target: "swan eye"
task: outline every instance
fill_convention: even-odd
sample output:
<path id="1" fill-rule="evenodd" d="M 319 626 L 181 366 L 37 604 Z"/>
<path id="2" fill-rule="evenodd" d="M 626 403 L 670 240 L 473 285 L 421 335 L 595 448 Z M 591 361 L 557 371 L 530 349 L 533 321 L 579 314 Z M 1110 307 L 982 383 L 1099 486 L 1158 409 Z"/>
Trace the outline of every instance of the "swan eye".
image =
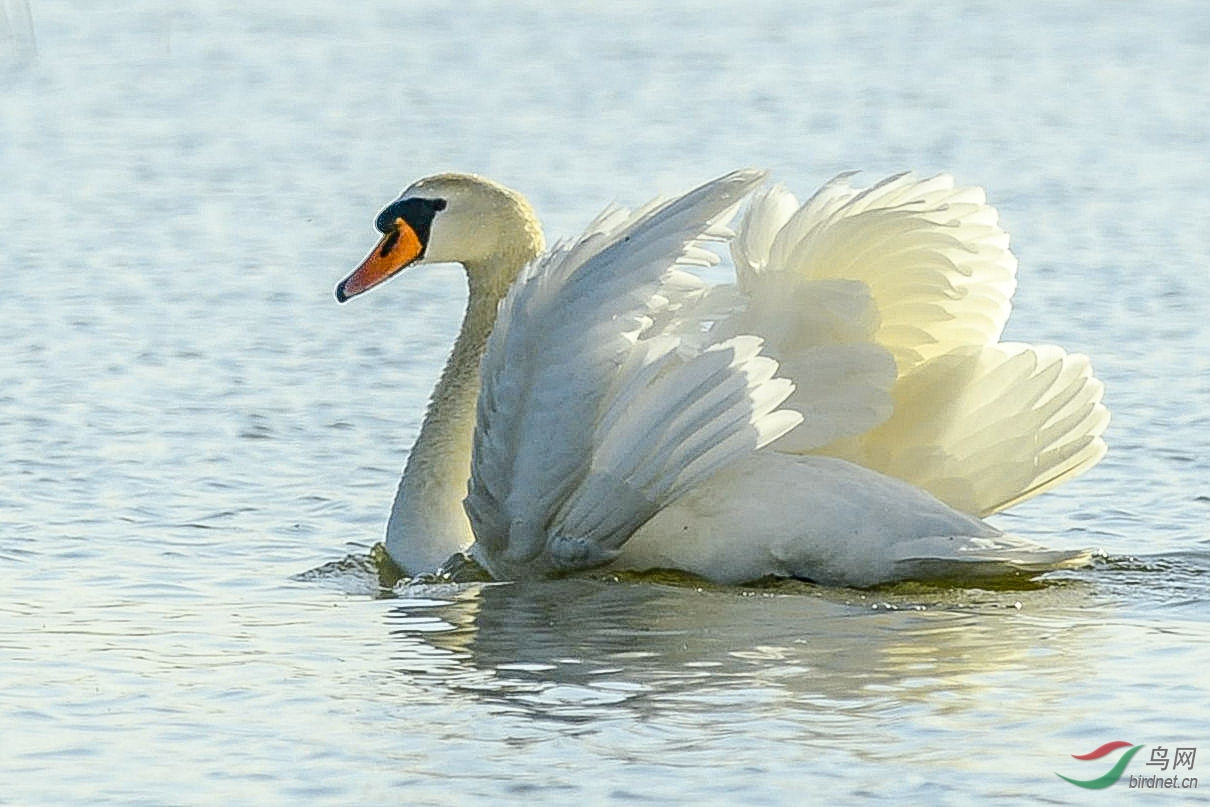
<path id="1" fill-rule="evenodd" d="M 438 198 L 431 201 L 431 206 L 434 211 L 441 211 L 447 208 L 447 200 Z"/>

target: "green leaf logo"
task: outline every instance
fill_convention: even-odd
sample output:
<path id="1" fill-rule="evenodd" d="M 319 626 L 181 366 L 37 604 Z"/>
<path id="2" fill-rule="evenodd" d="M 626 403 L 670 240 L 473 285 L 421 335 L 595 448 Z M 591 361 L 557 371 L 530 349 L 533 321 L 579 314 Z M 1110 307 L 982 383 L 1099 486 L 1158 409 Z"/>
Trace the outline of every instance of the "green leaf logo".
<path id="1" fill-rule="evenodd" d="M 1144 745 L 1136 745 L 1123 741 L 1114 741 L 1103 745 L 1091 752 L 1081 755 L 1072 755 L 1075 759 L 1087 760 L 1098 759 L 1120 748 L 1131 746 L 1108 772 L 1101 776 L 1090 780 L 1077 780 L 1055 772 L 1057 776 L 1074 785 L 1088 789 L 1101 789 L 1109 787 L 1119 779 L 1132 758 Z"/>

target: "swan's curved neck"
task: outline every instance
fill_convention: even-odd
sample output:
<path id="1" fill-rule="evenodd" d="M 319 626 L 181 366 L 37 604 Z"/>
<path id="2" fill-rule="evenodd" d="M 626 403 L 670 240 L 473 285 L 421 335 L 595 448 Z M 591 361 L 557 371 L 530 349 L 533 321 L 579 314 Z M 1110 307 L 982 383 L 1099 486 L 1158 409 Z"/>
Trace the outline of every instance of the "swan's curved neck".
<path id="1" fill-rule="evenodd" d="M 499 302 L 508 286 L 483 282 L 478 278 L 513 277 L 516 272 L 495 271 L 498 267 L 467 266 L 470 296 L 460 332 L 433 394 L 420 430 L 409 455 L 388 522 L 386 548 L 391 557 L 409 575 L 433 570 L 472 542 L 473 534 L 462 503 L 467 493 L 477 399 L 480 385 L 479 364 L 496 319 Z"/>

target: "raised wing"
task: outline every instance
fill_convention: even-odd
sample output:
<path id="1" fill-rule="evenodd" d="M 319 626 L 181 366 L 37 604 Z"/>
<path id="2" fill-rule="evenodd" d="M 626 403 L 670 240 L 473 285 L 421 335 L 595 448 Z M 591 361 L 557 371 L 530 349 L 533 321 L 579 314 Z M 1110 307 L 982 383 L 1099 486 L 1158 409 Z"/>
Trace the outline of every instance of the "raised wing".
<path id="1" fill-rule="evenodd" d="M 996 343 L 1007 320 L 1015 287 L 1016 260 L 1008 249 L 1008 235 L 997 226 L 997 211 L 986 204 L 982 188 L 955 186 L 947 174 L 924 179 L 902 173 L 860 191 L 850 187 L 845 174 L 828 183 L 800 208 L 791 194 L 777 187 L 758 196 L 746 215 L 733 247 L 740 287 L 755 295 L 763 287 L 825 280 L 859 282 L 866 288 L 876 310 L 871 340 L 893 353 L 900 375 L 928 359 L 961 346 Z"/>
<path id="2" fill-rule="evenodd" d="M 799 416 L 776 408 L 793 387 L 772 377 L 777 364 L 759 355 L 759 339 L 728 339 L 709 350 L 680 350 L 686 342 L 671 329 L 652 325 L 682 292 L 680 264 L 711 264 L 718 259 L 698 242 L 725 235 L 721 222 L 764 176 L 758 171 L 732 173 L 671 201 L 650 204 L 632 215 L 621 209 L 606 210 L 577 241 L 560 244 L 522 274 L 504 301 L 483 360 L 467 512 L 477 539 L 472 552 L 496 576 L 514 577 L 587 567 L 608 561 L 636 527 L 696 480 L 792 429 Z"/>
<path id="3" fill-rule="evenodd" d="M 751 300 L 748 308 L 724 323 L 732 330 L 759 335 L 797 388 L 785 405 L 804 413 L 805 423 L 772 446 L 781 452 L 829 454 L 908 481 L 967 513 L 985 515 L 1034 495 L 1094 465 L 1106 451 L 1100 436 L 1109 418 L 1086 357 L 1068 355 L 1058 348 L 997 344 L 1011 309 L 1017 263 L 981 188 L 957 187 L 946 174 L 924 179 L 904 173 L 859 191 L 839 176 L 801 206 L 785 189 L 773 188 L 756 195 L 732 244 L 739 285 Z"/>
<path id="4" fill-rule="evenodd" d="M 894 414 L 889 420 L 855 442 L 831 453 L 918 485 L 957 509 L 980 516 L 989 515 L 1049 489 L 1095 465 L 1107 450 L 1101 435 L 1109 421 L 1108 410 L 1100 403 L 1103 387 L 1092 375 L 1089 358 L 1049 345 L 999 344 L 958 349 L 930 360 L 903 378 L 894 389 Z"/>

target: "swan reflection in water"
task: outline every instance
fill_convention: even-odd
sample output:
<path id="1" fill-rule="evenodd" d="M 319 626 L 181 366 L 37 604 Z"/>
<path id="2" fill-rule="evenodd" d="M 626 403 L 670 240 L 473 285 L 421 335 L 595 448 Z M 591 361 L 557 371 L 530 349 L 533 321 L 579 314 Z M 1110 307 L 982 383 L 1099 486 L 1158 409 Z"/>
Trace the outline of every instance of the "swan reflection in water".
<path id="1" fill-rule="evenodd" d="M 516 583 L 422 586 L 401 589 L 404 595 L 384 616 L 397 648 L 390 663 L 411 697 L 484 700 L 520 709 L 535 717 L 576 721 L 618 718 L 620 708 L 641 715 L 666 711 L 711 721 L 734 711 L 779 714 L 791 704 L 803 731 L 819 732 L 835 742 L 838 723 L 867 733 L 869 726 L 849 723 L 855 715 L 892 713 L 941 694 L 953 709 L 977 704 L 1003 675 L 1026 677 L 1056 692 L 1090 673 L 1072 662 L 1082 657 L 1074 632 L 1056 629 L 1090 598 L 1088 587 L 1078 582 L 1053 583 L 1032 590 L 996 592 L 938 588 L 904 593 L 828 589 L 796 583 L 770 589 L 733 589 L 581 578 Z"/>

